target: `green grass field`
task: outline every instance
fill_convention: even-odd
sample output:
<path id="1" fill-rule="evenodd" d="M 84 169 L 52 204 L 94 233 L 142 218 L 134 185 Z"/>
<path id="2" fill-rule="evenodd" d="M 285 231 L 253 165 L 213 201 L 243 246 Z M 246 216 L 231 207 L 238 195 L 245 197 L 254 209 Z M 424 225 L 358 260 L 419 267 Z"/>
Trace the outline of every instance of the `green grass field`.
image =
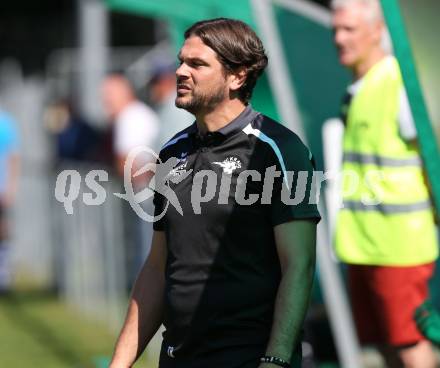
<path id="1" fill-rule="evenodd" d="M 112 351 L 116 336 L 101 324 L 88 318 L 64 304 L 53 293 L 33 291 L 19 291 L 7 296 L 0 296 L 0 368 L 102 368 L 107 367 L 109 357 Z M 363 352 L 362 358 L 366 368 L 375 368 L 383 367 L 377 352 L 370 350 Z M 145 355 L 134 367 L 138 368 L 152 368 L 158 365 L 148 365 Z M 338 364 L 324 364 L 320 363 L 319 368 L 335 368 Z"/>
<path id="2" fill-rule="evenodd" d="M 7 296 L 0 296 L 0 367 L 23 368 L 96 368 L 106 367 L 108 359 L 115 341 L 115 335 L 106 328 L 98 323 L 86 318 L 81 314 L 68 307 L 57 299 L 54 294 L 32 291 L 25 292 L 15 292 Z M 137 367 L 141 366 L 147 368 L 145 364 L 139 363 Z"/>

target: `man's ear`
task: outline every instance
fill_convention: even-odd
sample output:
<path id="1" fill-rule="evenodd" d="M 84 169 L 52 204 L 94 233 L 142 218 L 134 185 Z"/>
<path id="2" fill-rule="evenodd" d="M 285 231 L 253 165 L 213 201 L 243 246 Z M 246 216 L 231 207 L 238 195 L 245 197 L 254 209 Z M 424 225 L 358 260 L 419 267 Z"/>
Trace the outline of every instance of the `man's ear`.
<path id="1" fill-rule="evenodd" d="M 247 73 L 245 68 L 240 68 L 239 70 L 235 72 L 230 75 L 230 83 L 229 87 L 231 91 L 236 91 L 240 89 L 242 87 L 246 80 Z"/>
<path id="2" fill-rule="evenodd" d="M 374 32 L 373 34 L 377 42 L 381 43 L 383 35 L 383 34 L 386 30 L 385 26 L 383 22 L 382 22 L 379 21 L 374 24 L 373 31 Z"/>

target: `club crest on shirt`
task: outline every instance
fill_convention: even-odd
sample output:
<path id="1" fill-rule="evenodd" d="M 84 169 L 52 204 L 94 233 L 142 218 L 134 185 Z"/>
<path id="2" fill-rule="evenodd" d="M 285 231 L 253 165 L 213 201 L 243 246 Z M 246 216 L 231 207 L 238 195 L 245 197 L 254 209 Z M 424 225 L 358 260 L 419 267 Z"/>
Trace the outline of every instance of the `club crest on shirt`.
<path id="1" fill-rule="evenodd" d="M 185 160 L 184 162 L 181 162 L 174 168 L 168 173 L 169 180 L 175 184 L 177 184 L 181 181 L 188 176 L 188 174 L 193 170 L 187 171 L 187 163 L 189 163 Z"/>
<path id="2" fill-rule="evenodd" d="M 220 166 L 223 168 L 223 172 L 227 174 L 232 174 L 234 170 L 241 168 L 241 162 L 238 158 L 231 156 L 222 161 L 223 162 L 212 162 L 212 163 Z"/>

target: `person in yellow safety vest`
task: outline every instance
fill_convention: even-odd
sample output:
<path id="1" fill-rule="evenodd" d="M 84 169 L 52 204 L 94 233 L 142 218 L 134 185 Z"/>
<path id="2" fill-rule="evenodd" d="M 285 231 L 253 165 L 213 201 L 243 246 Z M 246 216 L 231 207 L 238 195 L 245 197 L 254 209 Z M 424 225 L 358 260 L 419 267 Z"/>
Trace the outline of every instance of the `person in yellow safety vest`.
<path id="1" fill-rule="evenodd" d="M 377 345 L 389 367 L 401 367 L 426 368 L 435 367 L 436 363 L 431 344 L 420 334 L 412 317 L 415 310 L 428 296 L 428 281 L 434 271 L 434 263 L 438 255 L 436 232 L 432 206 L 417 145 L 417 136 L 397 60 L 385 51 L 384 42 L 388 34 L 385 27 L 379 0 L 333 0 L 332 5 L 334 37 L 341 64 L 353 71 L 354 82 L 349 88 L 343 113 L 344 119 L 342 205 L 338 215 L 335 237 L 336 252 L 339 258 L 348 265 L 348 282 L 354 317 L 361 343 Z"/>

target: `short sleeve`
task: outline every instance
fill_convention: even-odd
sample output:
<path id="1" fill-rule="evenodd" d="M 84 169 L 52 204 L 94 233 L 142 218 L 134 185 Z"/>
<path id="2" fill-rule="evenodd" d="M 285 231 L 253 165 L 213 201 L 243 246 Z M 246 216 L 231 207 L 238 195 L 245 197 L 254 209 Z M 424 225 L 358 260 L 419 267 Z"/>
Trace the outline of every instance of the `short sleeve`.
<path id="1" fill-rule="evenodd" d="M 281 175 L 275 178 L 272 195 L 270 214 L 273 227 L 274 226 L 294 220 L 310 220 L 316 223 L 321 219 L 317 206 L 315 195 L 312 190 L 312 186 L 314 173 L 314 165 L 313 158 L 310 151 L 301 141 L 297 136 L 286 138 L 278 147 L 279 151 L 273 150 L 268 163 L 269 166 L 275 166 Z"/>
<path id="2" fill-rule="evenodd" d="M 162 214 L 164 210 L 164 197 L 160 194 L 156 192 L 155 192 L 153 200 L 154 208 L 154 214 L 155 218 L 156 218 Z M 153 229 L 156 231 L 164 231 L 165 229 L 165 221 L 164 217 L 163 217 L 153 223 Z"/>
<path id="3" fill-rule="evenodd" d="M 166 203 L 165 202 L 165 197 L 157 191 L 155 191 L 153 196 L 154 214 L 155 219 L 158 218 L 158 220 L 155 220 L 153 224 L 153 229 L 156 231 L 164 231 L 165 229 L 165 216 L 160 217 L 163 213 L 164 212 Z M 156 160 L 156 165 L 158 165 L 160 160 Z"/>

